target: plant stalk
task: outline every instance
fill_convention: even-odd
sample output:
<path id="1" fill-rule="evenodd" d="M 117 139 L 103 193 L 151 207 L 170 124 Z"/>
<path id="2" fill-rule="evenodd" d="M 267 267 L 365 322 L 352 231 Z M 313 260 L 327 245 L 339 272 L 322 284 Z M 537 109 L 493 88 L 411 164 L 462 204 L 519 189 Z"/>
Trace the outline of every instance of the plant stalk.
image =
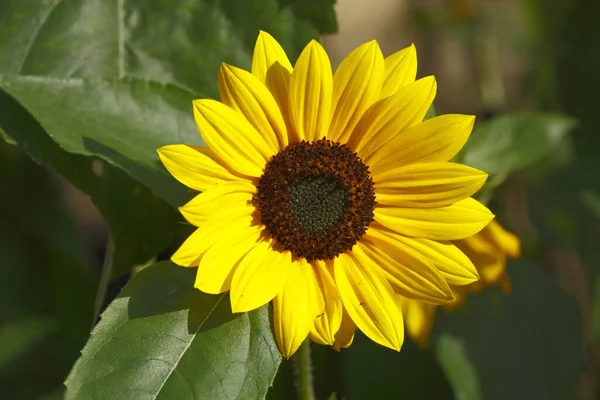
<path id="1" fill-rule="evenodd" d="M 315 400 L 312 371 L 312 364 L 311 355 L 310 340 L 306 339 L 299 348 L 294 358 L 295 370 L 296 370 L 295 379 L 296 387 L 299 399 L 302 400 Z"/>
<path id="2" fill-rule="evenodd" d="M 99 317 L 106 295 L 112 272 L 114 253 L 114 243 L 112 237 L 109 231 L 106 245 L 103 264 L 100 276 L 100 280 L 96 294 L 93 318 L 91 328 L 93 329 Z"/>

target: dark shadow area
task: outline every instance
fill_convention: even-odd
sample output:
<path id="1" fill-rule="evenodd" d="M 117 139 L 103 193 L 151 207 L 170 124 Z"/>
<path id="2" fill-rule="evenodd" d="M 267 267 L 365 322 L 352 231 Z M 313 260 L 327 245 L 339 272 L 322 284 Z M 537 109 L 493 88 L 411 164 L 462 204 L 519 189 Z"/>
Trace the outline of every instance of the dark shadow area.
<path id="1" fill-rule="evenodd" d="M 497 287 L 488 288 L 481 293 L 470 295 L 464 307 L 452 313 L 440 312 L 436 327 L 443 326 L 444 332 L 434 330 L 434 337 L 439 338 L 443 334 L 460 344 L 465 353 L 460 356 L 472 363 L 477 372 L 473 379 L 480 388 L 482 398 L 493 400 L 516 398 L 559 400 L 569 398 L 574 391 L 577 380 L 583 369 L 584 361 L 580 314 L 575 300 L 560 288 L 553 277 L 528 260 L 518 260 L 509 264 L 508 270 L 514 284 L 511 294 L 506 295 Z M 572 365 L 580 365 L 579 369 L 573 369 Z M 557 289 L 563 295 L 556 295 Z M 557 325 L 556 320 L 564 321 Z"/>
<path id="2" fill-rule="evenodd" d="M 163 262 L 144 269 L 135 276 L 125 288 L 119 297 L 128 297 L 128 315 L 130 319 L 147 317 L 191 308 L 200 292 L 193 288 L 196 268 L 186 268 L 178 267 L 168 262 Z"/>
<path id="3" fill-rule="evenodd" d="M 206 331 L 226 323 L 236 318 L 245 316 L 245 314 L 232 314 L 228 294 L 214 295 L 204 293 L 193 287 L 197 268 L 186 268 L 177 266 L 169 262 L 163 262 L 144 269 L 137 274 L 125 288 L 119 297 L 128 297 L 128 318 L 132 319 L 156 316 L 183 310 L 188 310 L 188 332 L 192 334 L 197 333 L 201 327 L 202 331 Z"/>

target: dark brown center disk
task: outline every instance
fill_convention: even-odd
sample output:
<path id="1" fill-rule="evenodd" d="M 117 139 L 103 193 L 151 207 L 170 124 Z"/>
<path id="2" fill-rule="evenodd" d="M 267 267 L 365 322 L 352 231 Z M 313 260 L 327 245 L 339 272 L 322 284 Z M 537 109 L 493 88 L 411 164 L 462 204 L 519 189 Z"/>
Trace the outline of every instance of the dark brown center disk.
<path id="1" fill-rule="evenodd" d="M 255 197 L 261 216 L 261 220 L 278 244 L 298 257 L 303 257 L 309 261 L 316 259 L 332 259 L 345 251 L 350 250 L 366 231 L 372 221 L 375 202 L 374 188 L 368 168 L 356 154 L 348 146 L 323 139 L 313 142 L 292 143 L 270 160 L 257 186 L 257 193 Z"/>

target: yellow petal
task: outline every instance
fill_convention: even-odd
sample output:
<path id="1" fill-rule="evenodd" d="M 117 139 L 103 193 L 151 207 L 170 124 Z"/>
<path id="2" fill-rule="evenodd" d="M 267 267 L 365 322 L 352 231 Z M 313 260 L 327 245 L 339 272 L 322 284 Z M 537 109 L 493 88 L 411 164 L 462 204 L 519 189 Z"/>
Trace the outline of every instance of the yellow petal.
<path id="1" fill-rule="evenodd" d="M 334 349 L 338 351 L 342 348 L 348 348 L 352 344 L 357 326 L 348 314 L 344 307 L 342 313 L 342 317 L 341 324 L 339 329 L 335 335 L 335 340 L 333 345 Z"/>
<path id="2" fill-rule="evenodd" d="M 420 301 L 407 299 L 402 296 L 398 296 L 398 300 L 401 306 L 405 323 L 406 331 L 413 341 L 422 347 L 426 347 L 428 344 L 430 331 L 433 326 L 434 321 L 437 308 L 435 305 L 428 304 Z"/>
<path id="3" fill-rule="evenodd" d="M 330 345 L 329 341 L 323 336 L 323 332 L 319 331 L 317 327 L 314 324 L 308 335 L 308 338 L 312 341 L 319 344 L 324 345 Z M 319 319 L 321 317 L 317 317 L 315 321 Z"/>
<path id="4" fill-rule="evenodd" d="M 368 160 L 369 165 L 374 174 L 382 173 L 388 169 L 403 165 L 414 163 L 439 162 L 446 162 L 453 158 L 465 144 L 472 130 L 475 119 L 475 116 L 447 114 L 429 119 L 417 125 L 397 136 Z"/>
<path id="5" fill-rule="evenodd" d="M 314 325 L 310 335 L 311 340 L 324 345 L 333 345 L 335 340 L 335 335 L 340 328 L 342 317 L 342 305 L 340 297 L 331 272 L 328 269 L 324 262 L 320 261 L 313 261 L 312 263 L 319 286 L 319 289 L 324 301 L 324 313 L 316 318 Z"/>
<path id="6" fill-rule="evenodd" d="M 312 40 L 305 48 L 299 57 L 292 72 L 289 89 L 289 107 L 290 119 L 296 133 L 298 140 L 314 141 L 322 138 L 327 135 L 330 119 L 330 110 L 332 99 L 332 72 L 329 59 L 325 51 L 318 42 Z"/>
<path id="7" fill-rule="evenodd" d="M 506 257 L 502 254 L 496 254 L 495 262 L 483 265 L 479 271 L 481 278 L 481 282 L 486 286 L 494 284 L 499 283 L 505 274 L 506 266 Z"/>
<path id="8" fill-rule="evenodd" d="M 269 144 L 280 150 L 286 147 L 288 143 L 288 136 L 285 123 L 279 107 L 272 94 L 262 82 L 250 73 L 242 69 L 226 64 L 222 64 L 219 73 L 219 91 L 223 103 L 242 113 L 254 128 L 263 135 Z"/>
<path id="9" fill-rule="evenodd" d="M 339 255 L 334 264 L 335 278 L 344 307 L 352 319 L 361 331 L 372 340 L 382 345 L 399 351 L 402 345 L 404 337 L 402 315 L 391 286 L 378 268 L 373 268 L 373 264 L 365 265 L 361 262 L 367 257 L 362 255 L 355 259 L 357 253 L 363 253 L 356 245 L 352 252 L 352 256 L 345 253 Z"/>
<path id="10" fill-rule="evenodd" d="M 180 144 L 163 146 L 157 150 L 160 160 L 168 171 L 179 181 L 191 188 L 200 191 L 204 191 L 214 186 L 222 184 L 226 182 L 244 180 L 248 179 L 228 169 L 216 156 L 213 152 L 206 148 L 196 146 Z"/>
<path id="11" fill-rule="evenodd" d="M 291 253 L 288 251 L 281 251 L 274 249 L 272 241 L 262 241 L 257 244 L 241 261 L 235 271 L 231 285 L 231 291 L 230 295 L 232 310 L 234 313 L 250 311 L 255 309 L 271 301 L 283 288 L 291 261 Z"/>
<path id="12" fill-rule="evenodd" d="M 218 241 L 207 250 L 200 261 L 194 286 L 195 287 L 206 293 L 215 294 L 226 292 L 230 289 L 231 281 L 236 268 L 241 259 L 258 243 L 263 228 L 251 225 L 237 231 L 238 232 L 228 231 L 229 235 L 223 234 Z"/>
<path id="13" fill-rule="evenodd" d="M 378 204 L 402 207 L 440 207 L 447 206 L 471 196 L 481 188 L 487 179 L 487 174 L 479 170 L 465 165 L 446 162 L 447 163 L 433 163 L 411 164 L 390 169 L 372 169 Z"/>
<path id="14" fill-rule="evenodd" d="M 349 54 L 341 63 L 337 69 L 333 78 L 333 101 L 332 105 L 333 111 L 331 123 L 327 137 L 336 142 L 345 143 L 365 111 L 369 107 L 378 99 L 383 82 L 384 74 L 384 59 L 378 44 L 374 40 L 358 47 Z"/>
<path id="15" fill-rule="evenodd" d="M 504 228 L 494 219 L 487 227 L 483 229 L 481 233 L 492 243 L 509 257 L 512 258 L 519 258 L 521 253 L 520 244 L 520 239 L 515 235 Z"/>
<path id="16" fill-rule="evenodd" d="M 459 248 L 447 241 L 437 241 L 419 238 L 411 238 L 392 232 L 386 232 L 386 234 L 410 247 L 420 253 L 436 266 L 439 271 L 448 284 L 454 286 L 463 286 L 477 281 L 479 277 L 477 270 L 471 261 Z"/>
<path id="17" fill-rule="evenodd" d="M 246 228 L 254 222 L 253 208 L 246 205 L 237 207 L 231 207 L 219 211 L 203 220 L 200 228 L 196 229 L 186 240 L 174 254 L 171 258 L 173 262 L 181 266 L 197 266 L 201 255 L 205 253 L 209 248 L 222 238 Z"/>
<path id="18" fill-rule="evenodd" d="M 247 176 L 260 177 L 267 162 L 278 150 L 275 146 L 265 140 L 264 136 L 258 132 L 245 118 L 241 113 L 217 101 L 211 100 L 193 100 L 195 120 L 204 141 L 211 150 L 232 169 Z"/>
<path id="19" fill-rule="evenodd" d="M 402 133 L 406 129 L 421 122 L 435 97 L 437 86 L 435 79 L 431 76 L 418 80 L 403 87 L 392 96 L 379 101 L 370 107 L 364 114 L 353 133 L 349 141 L 350 145 L 366 163 L 370 156 L 395 137 Z"/>
<path id="20" fill-rule="evenodd" d="M 469 285 L 469 289 L 473 290 L 496 283 L 504 273 L 505 269 L 506 259 L 505 254 L 489 242 L 480 233 L 473 236 L 452 242 L 469 258 L 476 268 L 481 279 L 473 284 Z"/>
<path id="21" fill-rule="evenodd" d="M 286 281 L 282 290 L 273 300 L 273 323 L 276 340 L 279 348 L 283 356 L 288 359 L 293 355 L 300 345 L 307 337 L 314 324 L 314 319 L 324 311 L 323 300 L 318 290 L 318 285 L 313 268 L 303 257 L 292 262 L 288 271 Z"/>
<path id="22" fill-rule="evenodd" d="M 283 49 L 279 44 L 272 36 L 265 32 L 261 31 L 256 43 L 252 63 L 252 74 L 265 84 L 278 104 L 284 120 L 289 127 L 288 95 L 289 91 L 289 83 L 291 76 L 292 66 Z"/>
<path id="23" fill-rule="evenodd" d="M 450 240 L 461 239 L 473 235 L 478 232 L 495 217 L 485 206 L 472 198 L 467 198 L 447 207 L 429 208 L 375 207 L 375 220 L 390 229 L 404 235 L 436 240 Z"/>
<path id="24" fill-rule="evenodd" d="M 410 83 L 414 82 L 417 72 L 417 56 L 414 44 L 410 44 L 412 45 L 385 58 L 385 78 L 382 90 L 380 96 L 382 98 L 388 97 L 394 94 L 400 89 Z"/>
<path id="25" fill-rule="evenodd" d="M 278 64 L 291 73 L 292 69 L 292 66 L 285 52 L 281 46 L 271 35 L 261 30 L 260 32 L 255 45 L 252 62 L 252 74 L 258 78 L 261 82 L 266 83 L 269 70 L 273 65 Z"/>
<path id="26" fill-rule="evenodd" d="M 246 181 L 240 181 L 236 182 L 228 182 L 210 189 L 196 196 L 183 206 L 178 209 L 187 221 L 196 226 L 201 226 L 206 220 L 211 218 L 217 212 L 231 208 L 248 208 L 248 215 L 255 209 L 250 203 L 253 195 L 256 191 L 256 187 L 252 184 Z"/>
<path id="27" fill-rule="evenodd" d="M 180 266 L 187 267 L 193 267 L 198 265 L 202 254 L 197 248 L 203 243 L 204 233 L 200 228 L 194 231 L 171 257 L 171 261 Z"/>
<path id="28" fill-rule="evenodd" d="M 487 227 L 477 234 L 467 238 L 453 242 L 473 263 L 479 272 L 481 288 L 499 282 L 505 274 L 506 256 L 505 252 L 494 242 L 489 234 L 489 229 L 492 224 L 491 222 Z M 470 288 L 474 287 L 471 284 Z"/>
<path id="29" fill-rule="evenodd" d="M 245 205 L 241 207 L 232 207 L 218 212 L 205 220 L 202 224 L 184 243 L 171 258 L 172 261 L 181 266 L 193 266 L 198 265 L 200 257 L 212 246 L 224 237 L 227 237 L 245 229 L 253 223 L 254 219 L 252 214 L 254 210 Z"/>
<path id="30" fill-rule="evenodd" d="M 251 203 L 252 195 L 247 193 L 234 193 L 229 195 L 220 197 L 219 199 L 203 208 L 196 202 L 196 198 L 192 199 L 189 203 L 179 209 L 183 217 L 191 224 L 198 227 L 206 227 L 218 215 L 224 221 L 234 217 L 247 216 L 249 220 L 258 219 L 258 214 L 255 207 Z M 219 207 L 218 201 L 222 202 Z"/>
<path id="31" fill-rule="evenodd" d="M 362 252 L 356 252 L 356 256 L 362 264 L 381 270 L 389 281 L 395 292 L 409 298 L 417 299 L 439 304 L 447 303 L 453 300 L 452 292 L 445 279 L 432 262 L 410 247 L 403 242 L 383 233 L 377 228 L 372 226 L 355 247 L 359 248 Z"/>
<path id="32" fill-rule="evenodd" d="M 454 242 L 454 244 L 458 246 L 462 250 L 471 258 L 471 253 L 488 254 L 492 255 L 497 252 L 497 248 L 481 233 L 488 227 L 486 227 L 476 234 L 472 236 Z"/>

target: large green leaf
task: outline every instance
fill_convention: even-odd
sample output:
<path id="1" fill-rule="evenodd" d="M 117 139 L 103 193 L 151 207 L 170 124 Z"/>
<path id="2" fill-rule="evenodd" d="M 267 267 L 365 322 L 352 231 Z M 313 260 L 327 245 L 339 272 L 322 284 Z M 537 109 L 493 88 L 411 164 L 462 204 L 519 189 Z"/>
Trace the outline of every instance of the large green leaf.
<path id="1" fill-rule="evenodd" d="M 189 196 L 186 189 L 165 172 L 156 155 L 156 147 L 170 143 L 202 144 L 191 114 L 191 101 L 195 95 L 173 86 L 167 86 L 135 79 L 114 80 L 76 79 L 62 79 L 5 75 L 0 78 L 0 85 L 34 117 L 48 134 L 57 141 L 62 150 L 68 153 L 89 156 L 97 156 L 123 169 L 138 181 L 150 188 L 158 195 L 174 206 L 181 205 Z M 26 143 L 26 133 L 7 129 L 7 133 L 20 143 Z M 5 117 L 8 123 L 13 116 L 7 113 Z"/>
<path id="2" fill-rule="evenodd" d="M 227 295 L 207 295 L 193 288 L 195 269 L 177 267 L 167 261 L 149 267 L 139 272 L 106 310 L 67 380 L 67 399 L 178 399 L 263 399 L 282 359 L 272 336 L 267 306 L 249 313 L 232 315 Z"/>
<path id="3" fill-rule="evenodd" d="M 49 137 L 45 130 L 16 102 L 4 93 L 0 92 L 0 126 L 25 149 L 33 159 L 40 163 L 49 165 L 62 174 L 81 190 L 90 195 L 111 229 L 116 246 L 113 263 L 113 276 L 117 276 L 129 270 L 132 266 L 146 261 L 168 246 L 172 239 L 179 217 L 169 205 L 155 196 L 145 186 L 138 183 L 119 168 L 95 158 L 70 153 L 65 151 Z"/>
<path id="4" fill-rule="evenodd" d="M 76 1 L 32 0 L 26 2 L 19 0 L 3 0 L 0 4 L 0 72 L 25 75 L 35 75 L 67 78 L 78 77 L 94 77 L 117 78 L 132 76 L 184 86 L 211 96 L 216 96 L 216 75 L 219 63 L 223 61 L 246 67 L 250 64 L 252 48 L 260 29 L 268 31 L 278 39 L 294 59 L 305 44 L 321 32 L 331 33 L 337 29 L 332 1 L 282 1 L 280 5 L 277 0 L 183 0 L 174 5 L 170 2 L 155 0 L 98 0 Z"/>
<path id="5" fill-rule="evenodd" d="M 503 116 L 497 117 L 477 125 L 462 153 L 462 162 L 483 170 L 491 174 L 506 174 L 532 166 L 550 156 L 554 156 L 564 142 L 566 134 L 574 128 L 576 122 L 572 119 L 561 115 L 549 114 L 510 114 Z"/>
<path id="6" fill-rule="evenodd" d="M 452 314 L 440 313 L 434 329 L 437 353 L 443 368 L 452 368 L 446 372 L 459 399 L 511 399 L 515 398 L 558 400 L 572 397 L 583 366 L 582 328 L 580 314 L 576 301 L 561 288 L 552 277 L 531 261 L 520 260 L 509 264 L 509 274 L 513 283 L 513 292 L 506 296 L 497 288 L 490 288 L 477 295 L 471 295 L 463 308 Z M 459 380 L 452 377 L 464 377 Z"/>
<path id="7" fill-rule="evenodd" d="M 130 1 L 50 2 L 38 0 L 36 6 L 18 1 L 8 1 L 0 5 L 0 15 L 5 15 L 4 21 L 0 18 L 0 58 L 5 60 L 0 66 L 0 87 L 25 107 L 63 149 L 70 153 L 98 156 L 122 168 L 172 205 L 180 205 L 186 198 L 182 188 L 163 172 L 155 151 L 158 146 L 169 143 L 202 144 L 193 122 L 190 102 L 193 98 L 205 96 L 217 97 L 216 77 L 219 64 L 224 61 L 249 68 L 253 46 L 259 29 L 266 29 L 272 32 L 288 50 L 293 60 L 307 41 L 318 34 L 315 28 L 307 30 L 311 7 L 294 3 L 280 9 L 276 0 L 250 1 L 186 1 L 176 7 L 164 2 Z M 294 10 L 302 11 L 308 17 L 295 17 Z"/>

